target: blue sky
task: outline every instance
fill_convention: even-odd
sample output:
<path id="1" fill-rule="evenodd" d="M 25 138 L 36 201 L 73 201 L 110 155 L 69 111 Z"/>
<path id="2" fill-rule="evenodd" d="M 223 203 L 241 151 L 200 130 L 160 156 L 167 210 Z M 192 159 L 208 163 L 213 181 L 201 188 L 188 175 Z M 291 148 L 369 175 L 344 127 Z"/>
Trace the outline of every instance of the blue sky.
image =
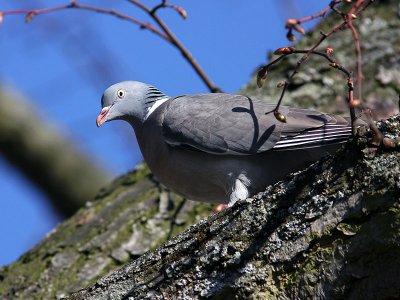
<path id="1" fill-rule="evenodd" d="M 6 16 L 0 26 L 0 84 L 17 90 L 28 98 L 40 112 L 40 117 L 50 122 L 79 149 L 114 176 L 122 174 L 131 169 L 142 159 L 132 129 L 122 122 L 112 122 L 98 129 L 95 125 L 95 119 L 100 110 L 100 98 L 104 89 L 116 82 L 131 79 L 153 84 L 168 95 L 208 92 L 206 88 L 177 50 L 153 34 L 134 25 L 111 16 L 76 10 L 69 10 L 34 17 L 30 24 L 25 24 L 23 15 Z M 265 62 L 267 51 L 289 44 L 285 39 L 284 20 L 289 17 L 301 17 L 316 12 L 329 2 L 317 0 L 257 0 L 249 1 L 229 0 L 169 1 L 174 4 L 184 6 L 189 16 L 185 22 L 174 10 L 159 11 L 161 16 L 181 41 L 192 53 L 212 80 L 226 92 L 236 92 L 246 83 L 257 66 Z M 0 266 L 12 262 L 41 239 L 62 220 L 48 204 L 45 196 L 2 158 L 0 153 L 0 244 Z M 126 1 L 113 1 L 97 0 L 81 0 L 82 3 L 119 10 L 146 21 L 151 20 Z M 68 1 L 11 1 L 0 3 L 0 11 L 25 8 L 39 8 L 68 3 Z M 155 1 L 143 0 L 142 3 L 159 3 Z"/>

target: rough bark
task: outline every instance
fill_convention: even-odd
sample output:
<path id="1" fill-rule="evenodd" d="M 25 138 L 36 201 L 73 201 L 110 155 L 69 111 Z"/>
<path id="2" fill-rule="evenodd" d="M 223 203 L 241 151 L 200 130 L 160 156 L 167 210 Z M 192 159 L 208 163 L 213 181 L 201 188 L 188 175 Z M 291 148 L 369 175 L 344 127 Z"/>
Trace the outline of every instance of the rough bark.
<path id="1" fill-rule="evenodd" d="M 138 257 L 147 251 L 153 249 L 192 224 L 197 222 L 211 212 L 213 205 L 184 200 L 176 195 L 169 195 L 168 191 L 162 189 L 154 179 L 145 165 L 139 165 L 136 170 L 115 180 L 112 184 L 102 190 L 93 201 L 87 202 L 85 207 L 81 209 L 67 221 L 60 225 L 41 242 L 21 257 L 18 261 L 0 269 L 0 299 L 49 299 L 60 298 L 93 283 L 99 278 L 117 269 L 130 260 Z"/>
<path id="2" fill-rule="evenodd" d="M 241 298 L 258 299 L 390 299 L 397 298 L 400 293 L 400 152 L 380 153 L 373 157 L 364 154 L 354 140 L 333 156 L 323 159 L 306 170 L 290 177 L 252 198 L 242 201 L 219 214 L 205 219 L 154 251 L 150 252 L 131 262 L 118 271 L 98 281 L 92 286 L 71 296 L 70 300 L 91 299 L 185 299 L 200 298 L 223 299 Z M 400 134 L 399 115 L 383 126 L 396 135 Z"/>
<path id="3" fill-rule="evenodd" d="M 83 206 L 88 199 L 92 199 L 100 188 L 110 181 L 105 171 L 97 167 L 94 162 L 74 148 L 70 141 L 69 141 L 47 121 L 42 117 L 36 108 L 24 101 L 22 96 L 5 88 L 0 88 L 0 153 L 24 174 L 28 179 L 39 187 L 48 197 L 53 206 L 64 216 L 69 216 Z"/>
<path id="4" fill-rule="evenodd" d="M 186 201 L 174 195 L 168 198 L 144 166 L 118 179 L 99 194 L 95 201 L 90 202 L 69 220 L 56 228 L 54 232 L 18 261 L 0 270 L 0 297 L 7 299 L 50 299 L 63 297 L 86 286 L 91 286 L 73 295 L 72 299 L 168 298 L 203 298 L 226 299 L 230 298 L 279 299 L 311 298 L 388 299 L 399 294 L 399 179 L 399 156 L 398 152 L 380 153 L 375 157 L 366 158 L 355 141 L 334 156 L 323 160 L 304 172 L 290 177 L 255 197 L 202 221 L 175 238 L 170 238 L 211 212 L 211 205 Z M 363 44 L 369 43 L 364 52 L 365 68 L 365 99 L 374 99 L 373 103 L 386 102 L 393 111 L 399 89 L 399 73 L 400 21 L 398 15 L 398 1 L 377 1 L 357 22 L 369 28 L 361 36 Z M 285 101 L 304 106 L 320 107 L 328 111 L 338 110 L 339 105 L 328 105 L 346 93 L 345 80 L 341 75 L 327 69 L 321 62 L 311 59 L 299 75 L 300 81 L 292 88 Z M 276 82 L 286 75 L 293 62 L 290 58 L 286 64 L 277 67 L 263 90 L 256 90 L 253 80 L 244 91 L 261 97 L 270 92 L 269 100 L 277 98 Z M 341 63 L 352 55 L 353 45 L 350 33 L 343 33 L 337 41 L 341 48 L 334 45 L 336 56 Z M 388 131 L 398 135 L 400 120 L 398 116 L 384 126 Z M 309 45 L 318 32 L 310 33 L 300 42 Z M 115 271 L 129 260 L 133 260 L 120 270 Z M 321 26 L 333 21 L 329 17 Z"/>

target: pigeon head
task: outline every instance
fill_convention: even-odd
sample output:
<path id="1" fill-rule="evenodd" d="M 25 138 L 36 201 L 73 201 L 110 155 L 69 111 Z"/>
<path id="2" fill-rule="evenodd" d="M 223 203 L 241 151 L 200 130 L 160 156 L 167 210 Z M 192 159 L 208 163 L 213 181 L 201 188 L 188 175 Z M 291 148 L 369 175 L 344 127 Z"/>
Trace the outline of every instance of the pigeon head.
<path id="1" fill-rule="evenodd" d="M 135 81 L 125 81 L 113 85 L 106 89 L 101 99 L 102 109 L 96 120 L 97 127 L 99 127 L 105 122 L 113 120 L 125 120 L 133 125 L 138 124 L 142 124 L 146 119 L 151 109 L 156 102 L 167 98 L 167 96 L 156 88 L 147 84 Z"/>

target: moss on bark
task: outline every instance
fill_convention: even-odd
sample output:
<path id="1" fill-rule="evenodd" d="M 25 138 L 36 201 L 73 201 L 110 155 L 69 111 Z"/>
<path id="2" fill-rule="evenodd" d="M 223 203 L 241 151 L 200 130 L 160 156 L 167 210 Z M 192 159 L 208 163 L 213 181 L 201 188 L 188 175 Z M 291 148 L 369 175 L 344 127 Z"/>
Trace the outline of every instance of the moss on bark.
<path id="1" fill-rule="evenodd" d="M 72 295 L 70 299 L 200 298 L 223 299 L 229 298 L 270 299 L 318 298 L 341 299 L 382 299 L 399 296 L 399 211 L 399 152 L 381 153 L 374 157 L 365 156 L 354 140 L 336 154 L 317 163 L 305 171 L 291 176 L 256 196 L 206 219 L 201 219 L 211 213 L 211 205 L 185 201 L 160 187 L 145 166 L 141 166 L 131 173 L 117 179 L 69 220 L 59 226 L 44 240 L 14 263 L 0 270 L 0 297 L 6 299 L 51 299 L 63 297 L 86 286 L 90 287 Z M 399 89 L 398 81 L 400 24 L 397 1 L 376 1 L 357 22 L 364 46 L 365 99 L 378 107 L 389 107 L 388 111 L 393 110 Z M 316 107 L 326 111 L 340 111 L 345 93 L 345 83 L 342 76 L 311 58 L 285 99 L 286 103 Z M 346 66 L 352 64 L 352 41 L 349 33 L 341 33 L 334 45 L 336 58 Z M 257 89 L 253 79 L 243 92 L 272 100 L 279 97 L 272 77 L 262 89 Z M 290 59 L 284 64 L 277 66 L 271 75 L 275 78 L 284 77 L 297 60 Z M 399 135 L 399 121 L 398 117 L 380 125 L 388 134 Z M 301 41 L 302 45 L 309 45 L 319 34 L 316 28 Z M 196 222 L 197 224 L 175 237 L 170 238 Z M 327 26 L 333 19 L 329 18 L 320 26 Z"/>

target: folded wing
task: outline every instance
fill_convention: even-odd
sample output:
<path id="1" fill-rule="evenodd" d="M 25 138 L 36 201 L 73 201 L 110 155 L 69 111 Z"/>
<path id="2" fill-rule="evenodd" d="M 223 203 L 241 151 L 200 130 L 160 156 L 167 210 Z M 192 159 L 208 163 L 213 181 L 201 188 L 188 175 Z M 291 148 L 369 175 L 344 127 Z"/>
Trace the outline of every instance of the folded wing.
<path id="1" fill-rule="evenodd" d="M 303 147 L 315 146 L 319 143 L 334 142 L 342 142 L 352 133 L 348 123 L 344 118 L 330 115 L 307 109 L 292 108 L 282 105 L 279 110 L 287 118 L 287 123 L 282 123 L 275 118 L 273 112 L 276 104 L 271 104 L 245 96 L 217 93 L 215 94 L 202 94 L 176 97 L 169 100 L 165 105 L 162 126 L 164 136 L 167 143 L 175 147 L 181 147 L 216 154 L 252 155 L 275 149 L 281 150 L 287 148 L 292 149 Z"/>

